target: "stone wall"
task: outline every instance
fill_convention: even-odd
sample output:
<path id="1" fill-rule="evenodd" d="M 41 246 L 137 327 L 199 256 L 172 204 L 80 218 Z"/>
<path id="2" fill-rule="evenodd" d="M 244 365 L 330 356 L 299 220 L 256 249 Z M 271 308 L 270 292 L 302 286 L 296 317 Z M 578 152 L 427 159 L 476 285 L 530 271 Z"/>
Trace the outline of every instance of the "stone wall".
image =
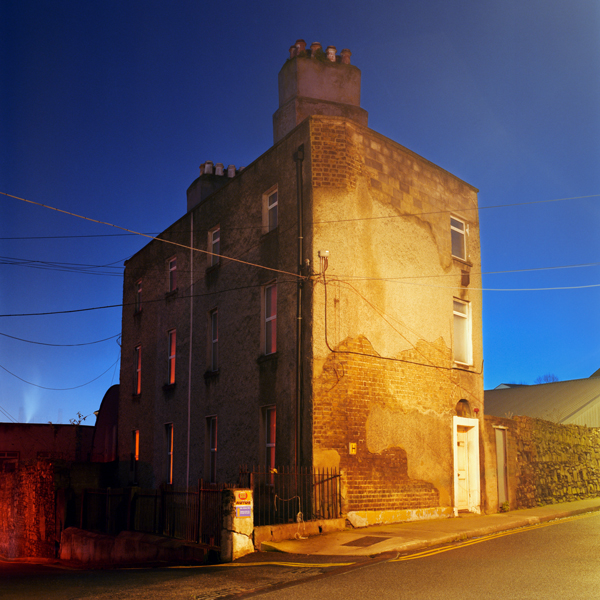
<path id="1" fill-rule="evenodd" d="M 55 556 L 56 533 L 55 528 L 55 503 L 53 465 L 45 461 L 39 461 L 35 465 L 21 465 L 16 471 L 3 474 L 0 489 L 0 556 L 7 558 L 17 558 L 33 556 L 51 558 Z"/>
<path id="2" fill-rule="evenodd" d="M 494 499 L 496 476 L 495 466 L 496 454 L 493 433 L 493 426 L 501 426 L 507 430 L 509 497 L 510 509 L 527 508 L 561 502 L 573 501 L 600 495 L 600 428 L 592 428 L 576 425 L 565 425 L 523 416 L 506 419 L 485 416 L 486 467 L 487 495 L 486 509 L 491 512 L 498 509 L 497 503 Z"/>
<path id="3" fill-rule="evenodd" d="M 564 425 L 527 417 L 515 417 L 520 435 L 518 446 L 519 476 L 519 490 L 518 501 L 520 507 L 541 505 L 574 500 L 597 496 L 600 492 L 600 429 L 574 425 Z"/>

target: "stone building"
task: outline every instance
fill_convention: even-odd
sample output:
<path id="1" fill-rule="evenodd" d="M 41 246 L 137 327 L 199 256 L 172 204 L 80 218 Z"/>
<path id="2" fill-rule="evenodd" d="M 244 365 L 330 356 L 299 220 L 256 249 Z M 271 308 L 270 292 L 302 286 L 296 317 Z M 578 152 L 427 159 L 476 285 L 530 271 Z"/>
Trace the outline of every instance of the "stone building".
<path id="1" fill-rule="evenodd" d="M 240 465 L 338 467 L 342 474 L 344 511 L 358 520 L 382 518 L 381 511 L 407 511 L 403 516 L 451 514 L 458 510 L 481 510 L 479 434 L 483 405 L 479 224 L 475 188 L 367 126 L 368 113 L 360 107 L 360 70 L 351 64 L 349 51 L 297 41 L 279 74 L 279 108 L 273 117 L 274 145 L 245 169 L 205 162 L 187 192 L 187 213 L 125 263 L 121 390 L 119 409 L 120 481 L 150 487 L 169 482 L 182 488 L 197 481 L 236 481 Z"/>

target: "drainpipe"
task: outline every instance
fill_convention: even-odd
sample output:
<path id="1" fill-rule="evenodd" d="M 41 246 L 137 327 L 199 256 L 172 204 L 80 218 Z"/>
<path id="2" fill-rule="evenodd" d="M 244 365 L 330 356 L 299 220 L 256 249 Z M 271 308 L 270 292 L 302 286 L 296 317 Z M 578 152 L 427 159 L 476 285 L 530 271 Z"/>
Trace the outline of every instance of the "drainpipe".
<path id="1" fill-rule="evenodd" d="M 194 295 L 193 291 L 194 265 L 194 222 L 193 211 L 190 215 L 190 304 L 189 342 L 188 361 L 188 399 L 187 424 L 188 428 L 187 435 L 187 453 L 186 476 L 186 491 L 189 491 L 190 473 L 190 449 L 191 427 L 191 407 L 192 385 L 192 366 L 193 344 L 193 299 Z"/>
<path id="2" fill-rule="evenodd" d="M 296 393 L 295 438 L 295 464 L 296 468 L 302 464 L 301 455 L 301 435 L 302 431 L 301 426 L 302 402 L 302 292 L 303 282 L 302 278 L 303 272 L 303 196 L 302 164 L 304 159 L 304 146 L 302 143 L 292 157 L 296 164 L 297 194 L 298 226 L 298 273 L 299 275 L 297 287 L 297 337 L 296 360 Z"/>

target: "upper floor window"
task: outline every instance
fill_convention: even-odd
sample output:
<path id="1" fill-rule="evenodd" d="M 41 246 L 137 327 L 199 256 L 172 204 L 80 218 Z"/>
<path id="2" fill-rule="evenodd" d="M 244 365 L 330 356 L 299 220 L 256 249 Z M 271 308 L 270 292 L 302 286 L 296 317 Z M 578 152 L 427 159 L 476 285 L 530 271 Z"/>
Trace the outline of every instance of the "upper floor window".
<path id="1" fill-rule="evenodd" d="M 451 232 L 451 237 L 452 255 L 462 260 L 466 260 L 466 227 L 464 222 L 453 217 L 450 218 Z"/>
<path id="2" fill-rule="evenodd" d="M 265 318 L 264 322 L 265 344 L 265 354 L 271 354 L 277 352 L 277 285 L 275 283 L 266 286 L 264 291 L 265 305 Z"/>
<path id="3" fill-rule="evenodd" d="M 220 260 L 220 227 L 218 226 L 209 231 L 208 237 L 209 237 L 208 241 L 209 251 L 212 254 L 209 254 L 209 266 L 213 266 L 219 264 Z"/>
<path id="4" fill-rule="evenodd" d="M 173 484 L 173 467 L 174 445 L 174 432 L 173 423 L 165 424 L 166 458 L 167 462 L 166 469 L 166 484 Z"/>
<path id="5" fill-rule="evenodd" d="M 275 468 L 276 429 L 276 407 L 268 407 L 265 411 L 265 433 L 266 455 L 266 471 L 271 475 L 267 475 L 269 483 L 273 483 L 274 476 L 271 474 Z"/>
<path id="6" fill-rule="evenodd" d="M 219 369 L 218 350 L 218 310 L 215 309 L 209 313 L 210 323 L 209 355 L 210 369 L 212 371 L 216 371 Z"/>
<path id="7" fill-rule="evenodd" d="M 168 333 L 168 378 L 167 383 L 171 385 L 175 383 L 176 352 L 176 330 L 170 330 Z"/>
<path id="8" fill-rule="evenodd" d="M 263 232 L 268 232 L 274 230 L 278 225 L 278 191 L 276 186 L 263 195 Z"/>
<path id="9" fill-rule="evenodd" d="M 209 444 L 208 445 L 208 473 L 209 483 L 217 483 L 217 418 L 216 416 L 207 417 L 207 436 Z"/>
<path id="10" fill-rule="evenodd" d="M 471 320 L 470 303 L 455 299 L 453 301 L 453 355 L 455 362 L 471 365 L 472 363 Z"/>
<path id="11" fill-rule="evenodd" d="M 133 430 L 132 433 L 131 458 L 130 469 L 132 477 L 132 482 L 137 482 L 138 469 L 139 459 L 140 458 L 139 451 L 139 430 Z"/>
<path id="12" fill-rule="evenodd" d="M 135 287 L 135 312 L 139 312 L 141 310 L 142 306 L 142 279 L 140 279 L 136 282 Z"/>
<path id="13" fill-rule="evenodd" d="M 135 346 L 134 355 L 134 389 L 133 391 L 134 395 L 139 395 L 141 392 L 141 345 Z"/>
<path id="14" fill-rule="evenodd" d="M 169 277 L 169 284 L 168 291 L 171 292 L 177 289 L 177 258 L 173 257 L 168 261 Z"/>

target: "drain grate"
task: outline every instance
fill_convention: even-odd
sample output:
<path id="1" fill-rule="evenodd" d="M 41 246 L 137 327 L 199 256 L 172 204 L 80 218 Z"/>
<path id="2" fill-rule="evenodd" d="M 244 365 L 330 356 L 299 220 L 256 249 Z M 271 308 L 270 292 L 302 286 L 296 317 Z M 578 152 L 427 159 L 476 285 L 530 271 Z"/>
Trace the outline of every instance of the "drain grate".
<path id="1" fill-rule="evenodd" d="M 367 547 L 382 541 L 389 539 L 388 537 L 370 536 L 364 536 L 364 537 L 353 540 L 342 545 L 345 546 Z"/>

